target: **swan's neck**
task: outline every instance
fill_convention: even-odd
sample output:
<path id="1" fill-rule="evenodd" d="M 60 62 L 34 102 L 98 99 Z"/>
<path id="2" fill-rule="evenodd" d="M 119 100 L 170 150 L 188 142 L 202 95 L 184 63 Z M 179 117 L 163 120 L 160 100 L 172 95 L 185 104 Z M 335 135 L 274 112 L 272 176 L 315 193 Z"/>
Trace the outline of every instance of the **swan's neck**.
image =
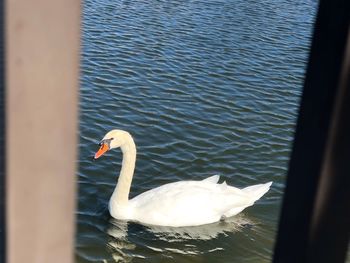
<path id="1" fill-rule="evenodd" d="M 111 200 L 114 204 L 121 205 L 127 205 L 129 197 L 130 188 L 135 167 L 136 157 L 136 147 L 134 142 L 131 136 L 128 136 L 125 143 L 121 147 L 123 155 L 122 167 L 120 173 L 117 185 L 112 195 Z"/>

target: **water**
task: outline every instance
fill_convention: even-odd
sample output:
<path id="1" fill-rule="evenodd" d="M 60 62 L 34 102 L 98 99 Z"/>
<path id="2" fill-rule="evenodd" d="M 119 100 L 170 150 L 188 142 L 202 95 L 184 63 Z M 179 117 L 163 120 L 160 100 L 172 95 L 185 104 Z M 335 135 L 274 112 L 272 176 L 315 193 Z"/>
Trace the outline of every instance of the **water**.
<path id="1" fill-rule="evenodd" d="M 77 215 L 76 262 L 245 262 L 254 263 L 269 262 L 272 254 L 289 156 L 310 42 L 313 22 L 317 6 L 315 1 L 258 0 L 178 1 L 125 1 L 85 0 L 83 10 L 81 87 L 80 148 L 78 180 L 79 192 Z M 132 133 L 138 148 L 137 165 L 131 191 L 131 197 L 162 184 L 180 180 L 202 179 L 218 173 L 229 184 L 241 187 L 273 180 L 274 184 L 269 192 L 253 206 L 228 221 L 199 227 L 185 228 L 146 227 L 138 224 L 121 222 L 110 218 L 107 209 L 108 200 L 114 188 L 121 161 L 121 154 L 117 149 L 95 162 L 90 161 L 99 141 L 105 133 L 114 128 L 124 129 Z"/>

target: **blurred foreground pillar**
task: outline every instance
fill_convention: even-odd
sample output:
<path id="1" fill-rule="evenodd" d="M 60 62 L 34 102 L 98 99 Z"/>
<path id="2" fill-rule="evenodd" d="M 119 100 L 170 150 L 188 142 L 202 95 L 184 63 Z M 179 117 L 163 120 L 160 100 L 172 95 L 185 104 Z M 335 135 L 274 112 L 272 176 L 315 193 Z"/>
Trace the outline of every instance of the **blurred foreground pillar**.
<path id="1" fill-rule="evenodd" d="M 7 263 L 73 262 L 73 253 L 75 193 L 75 167 L 77 152 L 77 131 L 79 55 L 80 21 L 80 0 L 61 0 L 57 1 L 37 0 L 6 0 L 5 5 L 5 21 L 6 101 L 6 186 Z"/>
<path id="2" fill-rule="evenodd" d="M 346 252 L 349 245 L 350 227 L 350 121 L 350 0 L 320 0 L 306 75 L 290 162 L 279 227 L 275 248 L 274 263 L 345 263 Z"/>

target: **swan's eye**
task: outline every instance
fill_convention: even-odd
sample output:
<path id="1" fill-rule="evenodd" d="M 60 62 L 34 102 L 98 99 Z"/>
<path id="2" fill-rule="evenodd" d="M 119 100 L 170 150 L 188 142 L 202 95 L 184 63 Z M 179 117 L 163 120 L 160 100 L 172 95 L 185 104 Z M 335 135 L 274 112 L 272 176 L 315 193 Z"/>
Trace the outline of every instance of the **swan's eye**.
<path id="1" fill-rule="evenodd" d="M 110 147 L 110 145 L 111 141 L 115 138 L 111 138 L 107 139 L 103 139 L 99 144 L 99 145 L 101 148 L 104 144 L 108 145 L 109 149 Z"/>

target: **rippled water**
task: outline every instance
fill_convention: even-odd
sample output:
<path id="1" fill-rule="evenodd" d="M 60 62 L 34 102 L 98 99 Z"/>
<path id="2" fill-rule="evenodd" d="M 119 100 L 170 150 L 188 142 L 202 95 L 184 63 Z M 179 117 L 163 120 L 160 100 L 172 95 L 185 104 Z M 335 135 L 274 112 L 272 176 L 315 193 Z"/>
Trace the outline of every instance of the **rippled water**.
<path id="1" fill-rule="evenodd" d="M 228 0 L 216 1 L 125 1 L 85 0 L 84 4 L 82 29 L 81 110 L 80 122 L 79 197 L 77 215 L 76 262 L 83 262 L 174 262 L 269 262 L 273 247 L 289 155 L 317 3 L 313 1 L 293 1 L 281 0 L 259 1 Z M 110 219 L 107 209 L 107 203 L 114 188 L 121 161 L 121 154 L 117 149 L 95 162 L 90 161 L 98 142 L 106 132 L 114 128 L 125 129 L 132 133 L 138 148 L 137 166 L 131 190 L 131 197 L 162 184 L 180 180 L 194 179 L 199 180 L 218 173 L 227 183 L 240 187 L 262 182 L 274 181 L 272 188 L 260 201 L 229 221 L 197 227 L 182 228 L 149 227 Z"/>

